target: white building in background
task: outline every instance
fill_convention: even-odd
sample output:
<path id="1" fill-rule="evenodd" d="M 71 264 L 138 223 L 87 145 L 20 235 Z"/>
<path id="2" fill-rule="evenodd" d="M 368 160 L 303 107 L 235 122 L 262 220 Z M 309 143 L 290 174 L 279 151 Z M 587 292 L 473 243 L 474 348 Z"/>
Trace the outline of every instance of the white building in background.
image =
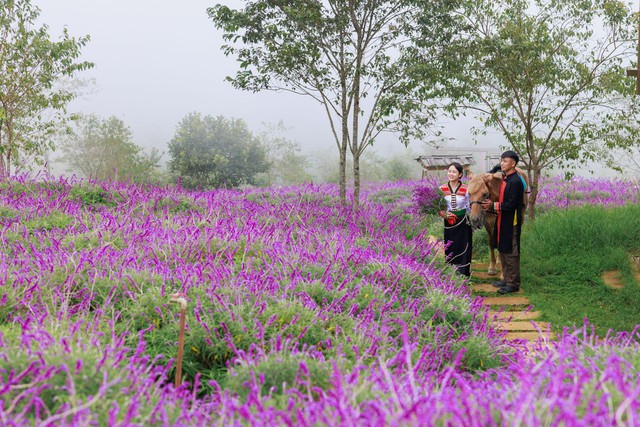
<path id="1" fill-rule="evenodd" d="M 478 173 L 487 172 L 500 162 L 500 156 L 502 152 L 495 148 L 469 147 L 440 147 L 429 149 L 427 153 L 415 159 L 422 168 L 422 178 L 429 175 L 446 176 L 445 168 L 452 162 L 458 162 L 463 166 L 465 177 L 470 172 Z"/>

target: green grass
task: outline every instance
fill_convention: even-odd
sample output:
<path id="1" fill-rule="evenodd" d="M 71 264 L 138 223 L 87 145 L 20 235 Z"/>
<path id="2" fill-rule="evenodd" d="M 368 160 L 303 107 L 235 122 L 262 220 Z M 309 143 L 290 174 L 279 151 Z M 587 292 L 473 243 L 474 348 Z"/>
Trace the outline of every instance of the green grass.
<path id="1" fill-rule="evenodd" d="M 478 230 L 473 233 L 473 247 L 472 258 L 474 262 L 479 262 L 488 263 L 490 259 L 489 240 L 488 235 L 484 227 L 482 229 Z M 496 250 L 496 257 L 499 257 L 499 254 Z"/>
<path id="2" fill-rule="evenodd" d="M 525 225 L 522 242 L 522 282 L 525 293 L 537 310 L 541 311 L 544 319 L 551 322 L 555 329 L 565 326 L 582 325 L 585 317 L 596 326 L 596 332 L 602 336 L 610 329 L 617 331 L 630 331 L 640 323 L 640 284 L 635 280 L 630 261 L 630 254 L 637 254 L 640 249 L 640 205 L 630 205 L 623 207 L 606 209 L 598 206 L 590 206 L 561 211 L 552 211 Z M 623 289 L 612 289 L 606 286 L 601 278 L 602 273 L 610 270 L 619 270 L 624 285 Z"/>

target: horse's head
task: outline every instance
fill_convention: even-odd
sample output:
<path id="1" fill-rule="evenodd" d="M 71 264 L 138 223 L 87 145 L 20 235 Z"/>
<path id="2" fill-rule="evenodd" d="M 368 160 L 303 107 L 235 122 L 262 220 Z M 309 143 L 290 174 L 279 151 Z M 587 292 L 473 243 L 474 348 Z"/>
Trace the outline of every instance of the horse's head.
<path id="1" fill-rule="evenodd" d="M 470 202 L 471 211 L 470 216 L 472 229 L 475 231 L 483 227 L 486 213 L 482 208 L 482 202 L 488 200 L 497 201 L 499 193 L 500 183 L 503 175 L 499 172 L 494 174 L 486 173 L 474 175 L 470 180 L 468 184 L 468 191 Z"/>

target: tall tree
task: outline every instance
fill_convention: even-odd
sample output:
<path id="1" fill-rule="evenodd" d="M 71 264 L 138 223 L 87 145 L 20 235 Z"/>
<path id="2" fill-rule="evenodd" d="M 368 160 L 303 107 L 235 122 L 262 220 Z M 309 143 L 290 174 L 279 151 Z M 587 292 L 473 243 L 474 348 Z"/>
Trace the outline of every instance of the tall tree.
<path id="1" fill-rule="evenodd" d="M 45 153 L 47 149 L 53 148 L 50 136 L 69 118 L 65 108 L 77 93 L 69 87 L 56 87 L 56 80 L 63 76 L 73 76 L 76 72 L 90 68 L 92 64 L 88 62 L 78 62 L 81 49 L 89 40 L 88 36 L 77 38 L 71 37 L 65 28 L 59 41 L 51 41 L 47 25 L 37 26 L 40 10 L 31 4 L 30 0 L 0 0 L 0 177 L 8 176 L 11 172 L 11 167 L 19 157 L 33 156 L 37 159 Z"/>
<path id="2" fill-rule="evenodd" d="M 80 118 L 77 125 L 77 130 L 66 137 L 61 144 L 62 154 L 60 160 L 66 164 L 69 171 L 80 172 L 87 177 L 98 180 L 148 182 L 158 178 L 157 169 L 162 154 L 156 149 L 147 154 L 142 147 L 133 142 L 131 129 L 121 120 L 114 116 L 104 119 L 94 115 Z"/>
<path id="3" fill-rule="evenodd" d="M 236 88 L 254 91 L 267 89 L 287 91 L 308 96 L 320 103 L 324 110 L 339 153 L 339 173 L 340 197 L 346 204 L 346 177 L 347 151 L 351 152 L 353 163 L 354 203 L 358 204 L 360 185 L 360 157 L 383 130 L 396 130 L 405 143 L 412 136 L 421 136 L 431 123 L 433 106 L 426 103 L 428 91 L 406 78 L 405 66 L 412 64 L 404 60 L 406 50 L 416 39 L 416 21 L 429 30 L 428 43 L 437 46 L 445 45 L 454 29 L 448 13 L 457 1 L 440 0 L 245 0 L 243 9 L 236 10 L 220 4 L 207 10 L 215 25 L 224 31 L 224 39 L 229 43 L 222 47 L 225 53 L 236 57 L 241 64 L 236 76 L 227 78 Z M 419 79 L 424 80 L 430 76 L 420 75 Z"/>
<path id="4" fill-rule="evenodd" d="M 169 170 L 186 188 L 205 187 L 235 187 L 245 184 L 254 185 L 258 174 L 267 171 L 269 166 L 266 156 L 266 150 L 257 138 L 252 134 L 243 120 L 237 119 L 229 119 L 222 117 L 203 116 L 198 113 L 190 113 L 178 124 L 174 138 L 169 143 Z"/>
<path id="5" fill-rule="evenodd" d="M 311 181 L 312 177 L 308 171 L 310 165 L 309 160 L 302 152 L 300 145 L 297 141 L 290 140 L 282 135 L 287 129 L 281 121 L 275 125 L 268 125 L 264 131 L 260 133 L 258 137 L 266 151 L 267 159 L 269 163 L 269 170 L 259 175 L 259 181 L 260 185 L 270 186 L 275 184 L 284 185 L 300 184 Z"/>
<path id="6" fill-rule="evenodd" d="M 598 160 L 613 148 L 637 144 L 640 126 L 638 120 L 639 104 L 633 95 L 634 80 L 625 78 L 625 70 L 636 57 L 636 20 L 629 7 L 619 0 L 485 0 L 468 2 L 458 17 L 467 29 L 456 37 L 442 62 L 450 71 L 442 93 L 454 101 L 448 106 L 453 110 L 472 111 L 483 121 L 484 129 L 495 128 L 501 131 L 510 146 L 522 156 L 532 184 L 528 212 L 534 218 L 541 173 L 548 168 L 565 168 L 591 160 Z M 428 58 L 424 58 L 423 67 L 432 68 Z"/>

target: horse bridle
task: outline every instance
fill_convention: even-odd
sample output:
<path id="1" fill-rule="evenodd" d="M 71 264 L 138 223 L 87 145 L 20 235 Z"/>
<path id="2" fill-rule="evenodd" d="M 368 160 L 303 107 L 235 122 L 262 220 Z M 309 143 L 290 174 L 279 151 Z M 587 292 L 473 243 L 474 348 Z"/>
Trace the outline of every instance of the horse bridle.
<path id="1" fill-rule="evenodd" d="M 477 201 L 471 201 L 470 203 L 470 207 L 474 205 L 472 204 L 482 204 L 487 200 L 490 195 L 491 194 L 485 194 L 482 198 L 481 200 Z"/>

